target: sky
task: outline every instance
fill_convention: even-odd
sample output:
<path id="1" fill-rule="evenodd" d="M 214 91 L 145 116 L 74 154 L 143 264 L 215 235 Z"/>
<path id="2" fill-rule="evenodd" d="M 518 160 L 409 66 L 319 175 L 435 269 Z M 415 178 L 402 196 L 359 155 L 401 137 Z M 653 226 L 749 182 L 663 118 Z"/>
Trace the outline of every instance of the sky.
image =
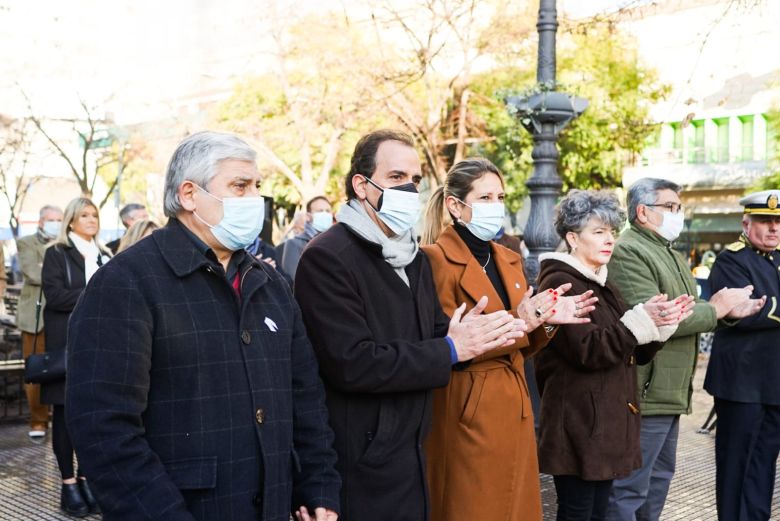
<path id="1" fill-rule="evenodd" d="M 653 0 L 557 0 L 557 10 L 565 13 L 570 16 L 575 18 L 591 16 L 601 13 L 608 13 L 619 9 L 623 7 L 632 7 L 652 3 Z"/>
<path id="2" fill-rule="evenodd" d="M 0 102 L 0 112 L 16 117 L 24 116 L 28 110 L 22 91 L 31 99 L 34 111 L 52 118 L 70 118 L 80 115 L 79 96 L 89 104 L 110 107 L 110 114 L 100 114 L 127 123 L 145 120 L 173 105 L 182 104 L 182 98 L 194 92 L 225 91 L 241 77 L 267 69 L 270 58 L 268 54 L 268 32 L 261 22 L 268 2 L 252 0 L 114 0 L 0 0 Z M 575 17 L 586 16 L 647 0 L 558 0 L 558 11 Z M 294 9 L 320 9 L 324 6 L 333 7 L 333 3 L 314 0 L 296 0 Z M 341 8 L 353 12 L 366 2 L 341 0 Z"/>

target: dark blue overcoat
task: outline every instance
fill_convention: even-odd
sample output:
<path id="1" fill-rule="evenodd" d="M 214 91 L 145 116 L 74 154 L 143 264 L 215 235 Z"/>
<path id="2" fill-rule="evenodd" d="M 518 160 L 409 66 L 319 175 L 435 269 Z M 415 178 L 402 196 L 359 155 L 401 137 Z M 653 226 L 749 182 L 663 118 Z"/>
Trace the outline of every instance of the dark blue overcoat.
<path id="1" fill-rule="evenodd" d="M 290 288 L 275 270 L 247 255 L 239 267 L 240 299 L 227 280 L 220 264 L 199 251 L 180 223 L 173 219 L 166 227 L 116 257 L 94 275 L 74 311 L 69 328 L 69 360 L 66 401 L 68 426 L 81 464 L 103 509 L 103 520 L 247 520 L 288 521 L 291 504 L 327 507 L 338 511 L 339 478 L 334 469 L 336 459 L 317 364 Z"/>
<path id="2" fill-rule="evenodd" d="M 742 241 L 728 246 L 716 259 L 709 278 L 712 294 L 724 287 L 735 287 L 754 286 L 753 298 L 767 295 L 767 302 L 759 313 L 741 320 L 734 326 L 716 331 L 704 386 L 711 395 L 730 401 L 771 405 L 780 405 L 780 313 L 778 301 L 780 297 L 780 249 L 768 254 L 759 253 Z"/>

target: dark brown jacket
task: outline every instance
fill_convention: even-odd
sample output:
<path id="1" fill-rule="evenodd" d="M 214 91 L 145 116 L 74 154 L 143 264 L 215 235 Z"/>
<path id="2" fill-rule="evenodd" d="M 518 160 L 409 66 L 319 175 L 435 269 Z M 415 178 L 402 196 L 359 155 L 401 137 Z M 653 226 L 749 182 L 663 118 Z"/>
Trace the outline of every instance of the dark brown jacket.
<path id="1" fill-rule="evenodd" d="M 626 477 L 642 464 L 639 441 L 640 419 L 636 382 L 636 363 L 648 363 L 661 344 L 651 343 L 637 348 L 637 338 L 620 320 L 629 308 L 613 285 L 606 281 L 606 266 L 602 267 L 602 280 L 593 280 L 574 267 L 559 260 L 542 260 L 539 281 L 539 291 L 572 282 L 569 294 L 576 295 L 592 289 L 599 300 L 588 324 L 561 326 L 557 334 L 535 359 L 537 378 L 541 395 L 539 451 L 540 471 L 554 475 L 575 475 L 585 480 L 608 480 Z"/>

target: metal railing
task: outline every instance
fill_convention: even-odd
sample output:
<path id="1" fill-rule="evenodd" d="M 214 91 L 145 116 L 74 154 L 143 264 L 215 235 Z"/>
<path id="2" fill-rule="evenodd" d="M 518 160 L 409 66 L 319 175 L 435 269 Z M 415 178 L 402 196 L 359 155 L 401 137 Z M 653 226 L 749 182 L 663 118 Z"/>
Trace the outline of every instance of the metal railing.
<path id="1" fill-rule="evenodd" d="M 697 164 L 712 163 L 717 164 L 753 161 L 755 152 L 753 145 L 747 145 L 738 148 L 736 155 L 732 156 L 728 146 L 695 146 L 684 148 L 653 148 L 644 150 L 641 154 L 641 166 L 646 166 L 670 164 Z"/>

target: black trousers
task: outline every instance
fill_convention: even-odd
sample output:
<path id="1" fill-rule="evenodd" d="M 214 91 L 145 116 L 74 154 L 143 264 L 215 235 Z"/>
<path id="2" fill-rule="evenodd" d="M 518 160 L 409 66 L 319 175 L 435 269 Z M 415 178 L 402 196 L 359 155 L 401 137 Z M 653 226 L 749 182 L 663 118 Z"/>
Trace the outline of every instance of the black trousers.
<path id="1" fill-rule="evenodd" d="M 715 397 L 715 405 L 717 416 L 716 443 L 716 493 L 718 517 L 722 521 L 767 521 L 770 517 L 777 459 L 780 448 L 780 406 L 734 402 Z"/>
<path id="2" fill-rule="evenodd" d="M 612 487 L 612 480 L 598 481 L 586 481 L 577 476 L 569 475 L 553 476 L 558 499 L 557 521 L 600 521 L 605 519 L 610 494 Z"/>
<path id="3" fill-rule="evenodd" d="M 59 469 L 63 480 L 76 477 L 74 470 L 74 459 L 75 453 L 65 422 L 64 409 L 64 405 L 54 405 L 52 419 L 52 445 L 53 451 L 57 460 Z"/>

